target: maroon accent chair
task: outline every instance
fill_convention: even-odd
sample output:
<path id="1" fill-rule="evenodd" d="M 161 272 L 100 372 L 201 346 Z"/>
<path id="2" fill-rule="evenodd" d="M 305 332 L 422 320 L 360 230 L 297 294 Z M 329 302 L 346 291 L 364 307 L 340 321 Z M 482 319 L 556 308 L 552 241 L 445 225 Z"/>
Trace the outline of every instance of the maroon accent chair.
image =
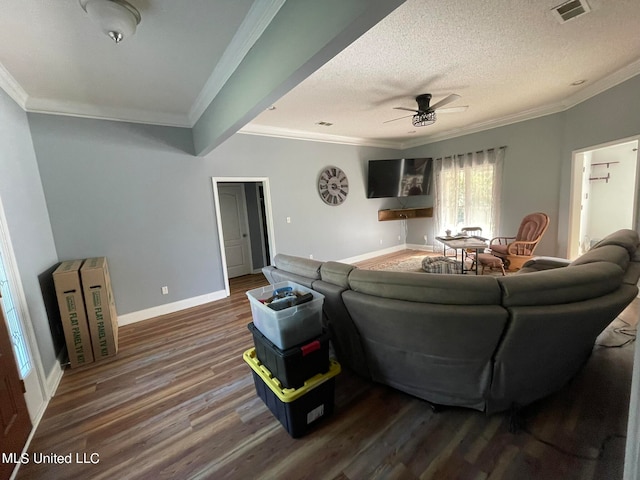
<path id="1" fill-rule="evenodd" d="M 490 240 L 489 248 L 492 254 L 503 259 L 506 268 L 510 270 L 519 270 L 526 261 L 532 258 L 535 250 L 547 229 L 549 224 L 549 218 L 547 214 L 540 212 L 527 214 L 522 221 L 515 237 L 495 237 Z"/>

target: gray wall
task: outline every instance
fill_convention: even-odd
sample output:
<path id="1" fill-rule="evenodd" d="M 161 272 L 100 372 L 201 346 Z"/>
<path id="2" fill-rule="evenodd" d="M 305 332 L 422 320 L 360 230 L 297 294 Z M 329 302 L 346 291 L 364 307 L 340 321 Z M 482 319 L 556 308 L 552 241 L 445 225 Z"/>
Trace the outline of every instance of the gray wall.
<path id="1" fill-rule="evenodd" d="M 275 236 L 276 253 L 282 252 L 325 260 L 341 259 L 397 245 L 399 228 L 397 222 L 377 222 L 377 210 L 389 201 L 365 198 L 365 177 L 366 159 L 375 158 L 398 157 L 399 151 L 315 142 L 281 139 L 237 134 L 208 155 L 205 160 L 212 176 L 225 177 L 242 176 L 269 177 Z M 342 206 L 328 206 L 319 197 L 316 186 L 319 172 L 328 165 L 338 166 L 345 172 L 349 180 L 349 194 Z M 286 217 L 291 217 L 291 223 L 286 223 Z"/>
<path id="2" fill-rule="evenodd" d="M 430 156 L 434 158 L 455 154 L 460 154 L 494 147 L 507 146 L 503 168 L 501 220 L 498 235 L 515 235 L 521 220 L 528 213 L 540 211 L 547 213 L 550 217 L 550 225 L 536 253 L 543 255 L 555 255 L 557 250 L 558 200 L 558 193 L 560 186 L 560 169 L 563 140 L 563 114 L 555 114 L 531 120 L 414 148 L 407 152 L 407 156 Z M 410 224 L 409 243 L 420 243 L 426 230 L 432 240 L 434 235 L 444 232 L 432 232 L 432 224 L 424 221 L 422 225 L 413 220 Z"/>
<path id="3" fill-rule="evenodd" d="M 55 365 L 57 353 L 54 348 L 51 331 L 38 276 L 55 265 L 58 261 L 39 173 L 26 114 L 4 91 L 0 88 L 0 194 L 12 244 L 26 299 L 29 316 L 33 327 L 45 374 L 49 375 Z"/>
<path id="4" fill-rule="evenodd" d="M 60 259 L 102 255 L 109 257 L 119 315 L 224 289 L 210 177 L 269 177 L 273 213 L 275 251 L 325 260 L 349 258 L 405 243 L 403 222 L 377 222 L 377 209 L 402 206 L 397 199 L 365 199 L 367 160 L 398 157 L 400 151 L 236 134 L 203 158 L 191 156 L 189 130 L 35 114 L 28 115 L 57 248 Z M 552 223 L 539 249 L 539 254 L 564 255 L 571 150 L 640 133 L 638 96 L 639 76 L 565 112 L 423 146 L 404 152 L 405 156 L 438 156 L 506 145 L 501 233 L 514 233 L 525 213 L 541 210 L 550 214 Z M 325 206 L 316 192 L 317 175 L 328 164 L 344 169 L 350 181 L 350 193 L 344 205 L 337 207 Z M 407 243 L 424 244 L 424 233 L 433 239 L 430 220 L 407 221 Z M 615 117 L 599 115 L 603 101 L 618 108 Z M 407 199 L 405 206 L 430 206 L 432 198 Z M 161 297 L 160 286 L 168 284 L 170 295 Z M 582 124 L 587 133 L 572 125 L 574 120 Z M 611 123 L 625 127 L 615 131 Z"/>
<path id="5" fill-rule="evenodd" d="M 581 149 L 630 137 L 640 135 L 640 74 L 584 102 L 565 112 L 564 130 L 565 134 L 561 160 L 559 200 L 560 209 L 558 219 L 560 225 L 565 226 L 569 223 L 570 190 L 572 151 Z M 560 251 L 564 254 L 567 250 L 568 238 L 568 228 L 562 228 L 559 233 L 558 243 Z M 640 226 L 640 218 L 636 224 Z"/>
<path id="6" fill-rule="evenodd" d="M 536 253 L 543 255 L 567 256 L 572 151 L 626 138 L 640 134 L 640 74 L 564 112 L 414 148 L 404 152 L 406 156 L 429 156 L 436 157 L 507 145 L 503 172 L 502 213 L 499 233 L 503 235 L 514 235 L 522 218 L 528 212 L 543 211 L 550 215 L 551 223 Z M 409 221 L 408 243 L 422 243 L 424 233 L 434 234 L 431 221 Z"/>
<path id="7" fill-rule="evenodd" d="M 101 256 L 108 257 L 118 314 L 122 314 L 209 293 L 223 289 L 218 241 L 213 214 L 212 185 L 202 160 L 187 153 L 191 144 L 191 130 L 37 114 L 28 114 L 51 220 L 51 224 L 60 260 Z M 169 295 L 161 295 L 161 286 L 169 286 Z"/>
<path id="8" fill-rule="evenodd" d="M 224 286 L 214 208 L 211 177 L 269 177 L 275 229 L 275 250 L 322 259 L 338 259 L 361 254 L 399 244 L 396 222 L 377 222 L 377 211 L 383 201 L 364 199 L 364 176 L 361 159 L 399 154 L 378 149 L 270 138 L 237 134 L 204 158 L 189 155 L 190 130 L 38 114 L 28 114 L 51 220 L 51 224 L 60 260 L 105 255 L 109 261 L 117 310 L 120 315 L 223 290 Z M 316 191 L 317 175 L 323 166 L 334 164 L 345 170 L 352 184 L 346 204 L 330 208 L 321 201 Z M 169 295 L 160 295 L 163 285 L 169 286 Z"/>

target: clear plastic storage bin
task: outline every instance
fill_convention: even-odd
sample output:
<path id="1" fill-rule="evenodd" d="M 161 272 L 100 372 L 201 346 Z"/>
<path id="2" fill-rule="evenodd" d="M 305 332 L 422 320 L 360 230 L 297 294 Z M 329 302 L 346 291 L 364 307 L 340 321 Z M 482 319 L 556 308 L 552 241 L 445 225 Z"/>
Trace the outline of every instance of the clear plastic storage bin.
<path id="1" fill-rule="evenodd" d="M 322 334 L 322 308 L 324 300 L 323 295 L 311 289 L 290 281 L 285 281 L 272 285 L 251 290 L 246 292 L 251 306 L 253 322 L 257 329 L 274 344 L 279 348 L 284 350 L 293 347 L 318 336 Z M 274 310 L 261 302 L 273 296 L 274 291 L 285 287 L 290 287 L 295 291 L 312 294 L 312 300 L 302 304 L 292 306 L 279 311 Z"/>

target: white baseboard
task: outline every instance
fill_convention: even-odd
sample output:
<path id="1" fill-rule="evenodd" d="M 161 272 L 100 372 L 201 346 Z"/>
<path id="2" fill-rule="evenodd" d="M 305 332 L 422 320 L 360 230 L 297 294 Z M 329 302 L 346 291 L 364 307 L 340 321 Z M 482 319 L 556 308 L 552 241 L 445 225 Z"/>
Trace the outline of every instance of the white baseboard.
<path id="1" fill-rule="evenodd" d="M 118 325 L 123 326 L 163 315 L 176 312 L 182 310 L 225 298 L 227 295 L 223 289 L 219 291 L 166 304 L 118 316 Z"/>
<path id="2" fill-rule="evenodd" d="M 49 399 L 53 397 L 63 376 L 64 370 L 61 362 L 59 357 L 51 373 L 47 376 L 46 381 L 46 394 Z"/>
<path id="3" fill-rule="evenodd" d="M 407 249 L 418 250 L 423 250 L 427 252 L 431 252 L 435 251 L 433 245 L 409 244 L 402 244 L 384 249 L 383 249 L 356 256 L 343 259 L 337 261 L 344 263 L 355 263 L 359 262 L 380 256 L 400 251 Z"/>
<path id="4" fill-rule="evenodd" d="M 406 244 L 406 249 L 418 250 L 422 250 L 428 252 L 434 252 L 434 246 L 432 245 L 412 244 Z"/>
<path id="5" fill-rule="evenodd" d="M 404 244 L 399 245 L 376 251 L 370 252 L 360 255 L 339 260 L 337 261 L 344 263 L 355 263 L 370 259 L 379 256 L 387 254 L 392 253 L 406 249 L 406 245 Z"/>

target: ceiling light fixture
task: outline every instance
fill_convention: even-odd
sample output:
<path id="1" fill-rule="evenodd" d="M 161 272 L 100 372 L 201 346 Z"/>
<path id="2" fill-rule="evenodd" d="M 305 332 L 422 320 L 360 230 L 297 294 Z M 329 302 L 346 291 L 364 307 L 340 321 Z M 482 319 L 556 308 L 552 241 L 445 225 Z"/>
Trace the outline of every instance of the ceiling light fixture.
<path id="1" fill-rule="evenodd" d="M 413 126 L 417 127 L 422 126 L 427 126 L 435 123 L 436 119 L 436 111 L 428 110 L 430 111 L 422 111 L 413 116 L 412 119 Z"/>
<path id="2" fill-rule="evenodd" d="M 124 39 L 134 34 L 137 26 L 141 20 L 141 16 L 139 11 L 135 7 L 124 0 L 79 0 L 80 5 L 90 18 L 93 21 L 97 24 L 104 34 L 108 36 L 118 44 Z"/>

